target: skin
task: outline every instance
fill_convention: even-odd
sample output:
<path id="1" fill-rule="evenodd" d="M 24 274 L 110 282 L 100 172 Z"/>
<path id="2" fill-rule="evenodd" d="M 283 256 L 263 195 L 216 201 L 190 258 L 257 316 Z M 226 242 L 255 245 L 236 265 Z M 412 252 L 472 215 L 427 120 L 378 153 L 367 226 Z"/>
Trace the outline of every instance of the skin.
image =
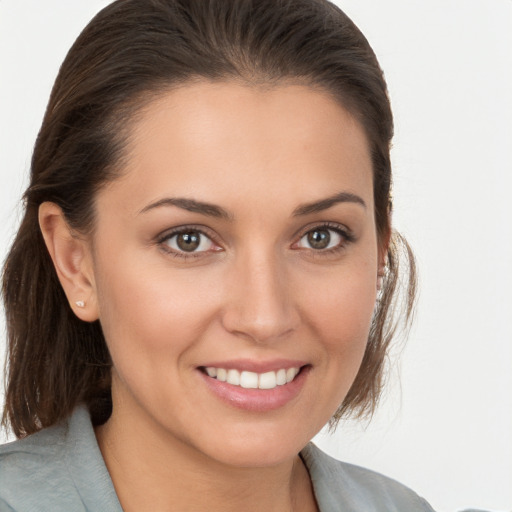
<path id="1" fill-rule="evenodd" d="M 97 432 L 99 445 L 124 510 L 152 510 L 317 510 L 307 471 L 297 454 L 331 417 L 348 392 L 362 359 L 375 303 L 380 254 L 375 228 L 371 161 L 365 132 L 350 114 L 326 93 L 304 86 L 292 85 L 258 88 L 225 82 L 192 84 L 167 92 L 148 106 L 134 124 L 121 177 L 99 191 L 96 201 L 97 223 L 92 238 L 73 237 L 58 207 L 48 202 L 40 207 L 40 224 L 62 284 L 75 313 L 84 321 L 100 320 L 113 361 L 113 415 Z M 237 359 L 260 362 L 278 359 L 301 360 L 308 369 L 299 393 L 278 409 L 260 412 L 237 408 L 213 395 L 198 367 L 211 362 Z M 188 225 L 205 233 L 200 250 L 183 257 L 170 230 Z M 227 212 L 227 218 L 210 216 L 173 205 L 149 206 L 172 196 L 215 204 Z M 339 193 L 348 193 L 362 200 L 337 202 L 326 208 L 294 215 L 302 205 L 317 202 Z M 317 230 L 331 238 L 330 249 L 312 248 L 307 236 Z M 75 306 L 82 299 L 86 307 Z"/>

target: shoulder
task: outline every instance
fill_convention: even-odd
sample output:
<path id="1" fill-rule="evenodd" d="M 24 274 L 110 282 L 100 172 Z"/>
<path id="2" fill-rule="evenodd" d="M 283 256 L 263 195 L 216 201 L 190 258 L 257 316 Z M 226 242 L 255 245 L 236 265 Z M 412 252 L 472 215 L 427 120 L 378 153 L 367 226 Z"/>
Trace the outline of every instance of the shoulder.
<path id="1" fill-rule="evenodd" d="M 120 510 L 111 481 L 98 448 L 88 412 L 85 408 L 79 407 L 66 422 L 40 431 L 23 439 L 0 446 L 0 512 L 13 510 L 17 511 L 36 510 L 41 512 L 52 511 L 80 512 L 90 510 Z"/>
<path id="2" fill-rule="evenodd" d="M 311 443 L 301 452 L 301 456 L 309 470 L 315 493 L 321 512 L 333 512 L 338 510 L 374 512 L 385 510 L 389 512 L 433 512 L 431 506 L 422 498 L 410 489 L 394 480 L 376 472 L 354 465 L 341 462 L 324 453 Z"/>
<path id="3" fill-rule="evenodd" d="M 70 489 L 74 492 L 74 487 L 66 468 L 66 456 L 65 451 L 66 443 L 67 425 L 63 424 L 45 429 L 35 434 L 0 447 L 0 510 L 29 510 L 44 509 L 46 499 L 50 497 L 52 488 L 60 488 L 59 492 L 63 498 L 70 496 Z"/>

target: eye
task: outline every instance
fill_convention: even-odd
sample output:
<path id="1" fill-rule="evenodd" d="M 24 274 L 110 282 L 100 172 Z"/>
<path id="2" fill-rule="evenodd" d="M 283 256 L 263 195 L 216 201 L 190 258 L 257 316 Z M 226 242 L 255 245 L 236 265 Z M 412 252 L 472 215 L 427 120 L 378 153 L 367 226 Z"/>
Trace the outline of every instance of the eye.
<path id="1" fill-rule="evenodd" d="M 318 251 L 333 249 L 339 247 L 350 238 L 341 229 L 324 226 L 320 226 L 310 230 L 302 236 L 296 246 L 300 248 L 311 249 Z"/>
<path id="2" fill-rule="evenodd" d="M 165 246 L 165 248 L 177 253 L 194 253 L 205 252 L 215 250 L 217 246 L 214 243 L 207 235 L 196 229 L 186 229 L 181 231 L 172 233 L 167 235 L 160 241 Z"/>

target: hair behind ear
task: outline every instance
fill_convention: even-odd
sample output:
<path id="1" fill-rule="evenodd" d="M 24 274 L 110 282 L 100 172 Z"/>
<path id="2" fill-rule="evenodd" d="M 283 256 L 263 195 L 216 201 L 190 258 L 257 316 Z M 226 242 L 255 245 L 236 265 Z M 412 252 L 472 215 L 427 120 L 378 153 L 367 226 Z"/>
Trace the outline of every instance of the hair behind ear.
<path id="1" fill-rule="evenodd" d="M 345 399 L 334 415 L 330 422 L 330 429 L 334 430 L 341 419 L 351 416 L 358 418 L 371 418 L 375 411 L 385 383 L 386 359 L 390 345 L 401 329 L 405 337 L 408 332 L 414 313 L 416 301 L 417 273 L 415 257 L 406 239 L 394 230 L 391 234 L 383 276 L 382 289 L 378 292 L 377 301 L 372 321 L 367 345 L 359 371 Z"/>
<path id="2" fill-rule="evenodd" d="M 59 281 L 38 224 L 38 208 L 30 205 L 4 265 L 2 290 L 6 313 L 7 332 L 10 342 L 8 346 L 6 365 L 6 404 L 1 422 L 6 428 L 10 427 L 17 437 L 23 437 L 58 422 L 69 415 L 80 400 L 89 405 L 94 421 L 100 423 L 110 415 L 110 368 L 108 351 L 98 322 L 87 323 L 77 318 L 71 309 Z"/>

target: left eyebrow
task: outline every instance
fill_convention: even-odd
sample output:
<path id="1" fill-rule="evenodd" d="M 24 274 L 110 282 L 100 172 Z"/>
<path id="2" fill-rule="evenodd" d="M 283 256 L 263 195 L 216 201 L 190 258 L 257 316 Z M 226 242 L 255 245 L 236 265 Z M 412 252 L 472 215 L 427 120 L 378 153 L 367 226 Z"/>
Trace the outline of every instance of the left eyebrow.
<path id="1" fill-rule="evenodd" d="M 326 210 L 339 203 L 353 203 L 361 205 L 362 207 L 366 209 L 366 203 L 360 196 L 346 192 L 341 192 L 330 197 L 313 202 L 301 205 L 294 210 L 293 216 L 301 216 L 319 212 Z"/>

